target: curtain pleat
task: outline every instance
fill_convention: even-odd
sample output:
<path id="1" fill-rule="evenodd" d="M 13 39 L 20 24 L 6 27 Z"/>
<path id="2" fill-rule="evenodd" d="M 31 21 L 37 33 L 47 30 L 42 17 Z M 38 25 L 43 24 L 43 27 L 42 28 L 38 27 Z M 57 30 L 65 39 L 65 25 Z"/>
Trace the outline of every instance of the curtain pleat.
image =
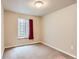
<path id="1" fill-rule="evenodd" d="M 31 19 L 29 19 L 29 40 L 33 40 L 34 39 L 33 30 L 33 20 Z"/>

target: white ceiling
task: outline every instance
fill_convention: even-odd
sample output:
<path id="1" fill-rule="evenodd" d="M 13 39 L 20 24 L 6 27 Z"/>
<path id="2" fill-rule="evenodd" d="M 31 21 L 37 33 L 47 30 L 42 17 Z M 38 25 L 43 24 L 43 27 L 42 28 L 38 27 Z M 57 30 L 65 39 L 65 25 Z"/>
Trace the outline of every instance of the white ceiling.
<path id="1" fill-rule="evenodd" d="M 33 5 L 36 0 L 1 0 L 3 1 L 3 5 L 5 9 L 5 10 L 9 10 L 14 12 L 21 13 L 25 14 L 38 16 L 42 16 L 55 11 L 59 9 L 63 8 L 74 3 L 76 3 L 76 0 L 40 0 L 42 1 L 46 4 L 42 5 L 44 6 L 40 8 L 37 8 Z"/>

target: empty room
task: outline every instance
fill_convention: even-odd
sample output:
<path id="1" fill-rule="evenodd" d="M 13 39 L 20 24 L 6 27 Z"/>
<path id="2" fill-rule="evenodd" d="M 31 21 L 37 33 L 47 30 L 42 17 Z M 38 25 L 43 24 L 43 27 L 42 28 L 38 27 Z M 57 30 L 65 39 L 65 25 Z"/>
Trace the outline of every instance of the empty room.
<path id="1" fill-rule="evenodd" d="M 76 54 L 77 47 L 76 43 L 77 39 L 77 26 L 76 28 L 77 24 L 77 1 L 75 0 L 2 0 L 1 3 L 1 24 L 2 22 L 1 29 L 1 55 L 2 59 L 77 59 L 77 52 Z"/>

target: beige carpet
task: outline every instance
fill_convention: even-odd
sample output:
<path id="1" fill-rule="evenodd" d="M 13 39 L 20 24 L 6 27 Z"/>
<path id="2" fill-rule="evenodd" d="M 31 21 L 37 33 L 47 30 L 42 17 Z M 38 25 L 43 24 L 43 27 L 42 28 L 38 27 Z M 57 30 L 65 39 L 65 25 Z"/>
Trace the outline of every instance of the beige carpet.
<path id="1" fill-rule="evenodd" d="M 7 49 L 5 50 L 4 54 L 3 59 L 75 59 L 69 56 L 59 52 L 49 47 L 42 44 L 34 44 L 36 45 L 31 45 L 18 47 Z"/>

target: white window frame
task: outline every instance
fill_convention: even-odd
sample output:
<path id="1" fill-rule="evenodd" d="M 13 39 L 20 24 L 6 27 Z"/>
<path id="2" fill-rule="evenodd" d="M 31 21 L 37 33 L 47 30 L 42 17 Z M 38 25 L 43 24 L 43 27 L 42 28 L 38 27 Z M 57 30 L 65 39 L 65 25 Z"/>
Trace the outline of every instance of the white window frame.
<path id="1" fill-rule="evenodd" d="M 29 20 L 27 19 L 22 18 L 18 18 L 18 39 L 27 38 L 29 38 Z M 23 28 L 24 28 L 24 29 L 23 30 Z"/>

